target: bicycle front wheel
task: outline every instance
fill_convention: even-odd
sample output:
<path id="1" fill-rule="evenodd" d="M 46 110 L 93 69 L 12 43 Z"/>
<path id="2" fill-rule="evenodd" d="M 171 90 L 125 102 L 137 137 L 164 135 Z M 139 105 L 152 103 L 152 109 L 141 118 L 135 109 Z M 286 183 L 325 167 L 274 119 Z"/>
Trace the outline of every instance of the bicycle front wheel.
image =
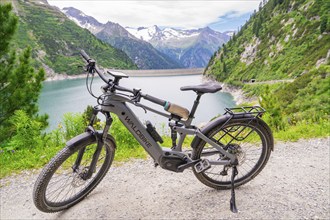
<path id="1" fill-rule="evenodd" d="M 235 179 L 234 184 L 235 187 L 245 184 L 259 174 L 266 164 L 273 148 L 273 138 L 269 127 L 261 119 L 255 118 L 257 119 L 234 119 L 228 122 L 225 126 L 219 125 L 212 129 L 207 136 L 214 141 L 215 141 L 226 150 L 231 153 L 236 154 L 239 163 L 237 167 L 238 171 L 238 174 Z M 231 189 L 231 183 L 232 167 L 228 165 L 217 165 L 213 164 L 209 169 L 199 173 L 194 170 L 195 175 L 203 184 L 216 189 Z M 195 160 L 198 159 L 206 159 L 210 161 L 229 160 L 229 158 L 227 158 L 209 144 L 203 141 L 193 150 L 192 158 Z"/>
<path id="2" fill-rule="evenodd" d="M 102 147 L 100 154 L 99 154 L 95 168 L 92 172 L 92 176 L 87 178 L 85 177 L 97 148 L 98 144 L 94 135 L 88 133 L 84 133 L 75 138 L 62 150 L 44 167 L 35 184 L 33 195 L 34 203 L 38 209 L 44 212 L 57 212 L 68 208 L 76 204 L 84 198 L 98 185 L 105 175 L 110 167 L 114 157 L 115 149 L 115 143 L 112 137 L 109 135 Z M 79 166 L 75 166 L 79 153 L 83 155 L 78 157 L 81 159 Z"/>

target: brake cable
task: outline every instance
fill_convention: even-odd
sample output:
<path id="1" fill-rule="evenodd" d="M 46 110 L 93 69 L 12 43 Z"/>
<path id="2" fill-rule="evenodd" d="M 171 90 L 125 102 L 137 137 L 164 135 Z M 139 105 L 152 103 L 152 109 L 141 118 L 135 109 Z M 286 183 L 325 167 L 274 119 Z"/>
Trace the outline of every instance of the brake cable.
<path id="1" fill-rule="evenodd" d="M 94 95 L 92 89 L 92 85 L 93 83 L 95 70 L 93 68 L 92 72 L 88 71 L 87 73 L 86 84 L 87 89 L 90 95 L 95 98 L 98 99 L 98 97 Z M 92 77 L 92 78 L 89 84 L 88 86 L 89 79 L 89 76 L 91 73 Z"/>

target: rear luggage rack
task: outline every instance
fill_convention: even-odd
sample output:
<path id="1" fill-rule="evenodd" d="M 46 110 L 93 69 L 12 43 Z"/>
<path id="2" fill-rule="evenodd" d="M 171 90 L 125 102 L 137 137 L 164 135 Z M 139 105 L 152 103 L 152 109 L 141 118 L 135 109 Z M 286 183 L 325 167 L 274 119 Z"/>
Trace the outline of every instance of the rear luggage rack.
<path id="1" fill-rule="evenodd" d="M 225 115 L 228 114 L 232 116 L 243 116 L 245 115 L 250 116 L 255 118 L 258 117 L 262 117 L 263 113 L 267 112 L 266 111 L 265 109 L 259 106 L 247 106 L 245 107 L 227 108 L 225 108 Z"/>
<path id="2" fill-rule="evenodd" d="M 234 141 L 242 141 L 248 137 L 254 130 L 255 129 L 251 127 L 252 129 L 248 132 L 246 132 L 246 126 L 236 126 L 232 127 L 229 129 L 224 129 L 224 128 L 229 122 L 231 120 L 237 118 L 242 118 L 246 120 L 248 120 L 247 125 L 249 125 L 255 120 L 258 118 L 262 117 L 263 113 L 267 112 L 266 111 L 265 109 L 259 106 L 248 106 L 244 107 L 226 108 L 225 107 L 225 111 L 224 115 L 229 115 L 228 119 L 223 123 L 220 129 L 224 130 L 224 134 L 216 141 L 219 143 L 223 137 L 227 136 L 231 138 L 231 139 L 224 148 L 228 148 L 229 145 Z"/>

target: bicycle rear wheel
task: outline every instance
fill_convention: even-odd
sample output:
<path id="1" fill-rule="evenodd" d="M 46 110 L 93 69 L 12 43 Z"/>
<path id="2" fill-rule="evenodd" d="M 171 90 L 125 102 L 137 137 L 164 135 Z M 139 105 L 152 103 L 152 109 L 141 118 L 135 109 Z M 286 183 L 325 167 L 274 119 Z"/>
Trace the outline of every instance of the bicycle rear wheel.
<path id="1" fill-rule="evenodd" d="M 261 119 L 255 118 L 257 119 L 233 119 L 224 126 L 220 125 L 212 129 L 207 135 L 207 136 L 228 151 L 237 155 L 239 163 L 237 167 L 238 171 L 238 174 L 235 179 L 234 184 L 235 187 L 245 184 L 259 174 L 266 164 L 273 148 L 273 138 L 269 127 Z M 204 184 L 215 189 L 231 189 L 231 182 L 232 168 L 228 165 L 215 165 L 213 164 L 210 169 L 203 171 L 205 172 L 197 173 L 194 168 L 194 175 Z M 206 142 L 202 141 L 193 151 L 192 157 L 194 160 L 199 159 L 206 159 L 210 161 L 224 160 L 228 159 L 218 151 Z"/>
<path id="2" fill-rule="evenodd" d="M 93 156 L 97 148 L 97 142 L 94 135 L 88 133 L 84 133 L 75 138 L 62 150 L 44 167 L 35 184 L 33 194 L 34 203 L 38 209 L 44 212 L 57 212 L 68 208 L 76 204 L 84 198 L 98 185 L 105 175 L 110 167 L 114 157 L 115 149 L 115 142 L 111 136 L 108 137 L 103 145 L 94 170 L 91 177 L 87 179 L 84 177 L 89 169 Z M 83 153 L 79 167 L 74 167 L 78 155 L 80 151 Z"/>

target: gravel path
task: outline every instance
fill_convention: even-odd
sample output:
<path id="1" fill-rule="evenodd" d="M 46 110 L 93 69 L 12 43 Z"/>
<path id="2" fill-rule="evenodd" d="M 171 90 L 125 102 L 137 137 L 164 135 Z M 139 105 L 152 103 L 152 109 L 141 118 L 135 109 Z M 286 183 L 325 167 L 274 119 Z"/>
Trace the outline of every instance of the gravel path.
<path id="1" fill-rule="evenodd" d="M 239 213 L 235 214 L 230 212 L 229 207 L 230 191 L 217 191 L 200 184 L 191 171 L 187 170 L 183 173 L 175 173 L 158 168 L 154 168 L 152 161 L 135 160 L 121 166 L 111 167 L 110 171 L 98 187 L 84 200 L 69 210 L 53 214 L 42 213 L 33 206 L 32 193 L 33 185 L 37 175 L 26 173 L 15 177 L 11 177 L 0 180 L 1 210 L 0 219 L 252 219 L 330 219 L 329 206 L 329 190 L 330 186 L 329 169 L 329 139 L 301 140 L 297 142 L 277 143 L 269 161 L 266 167 L 254 180 L 239 188 L 236 192 Z"/>

